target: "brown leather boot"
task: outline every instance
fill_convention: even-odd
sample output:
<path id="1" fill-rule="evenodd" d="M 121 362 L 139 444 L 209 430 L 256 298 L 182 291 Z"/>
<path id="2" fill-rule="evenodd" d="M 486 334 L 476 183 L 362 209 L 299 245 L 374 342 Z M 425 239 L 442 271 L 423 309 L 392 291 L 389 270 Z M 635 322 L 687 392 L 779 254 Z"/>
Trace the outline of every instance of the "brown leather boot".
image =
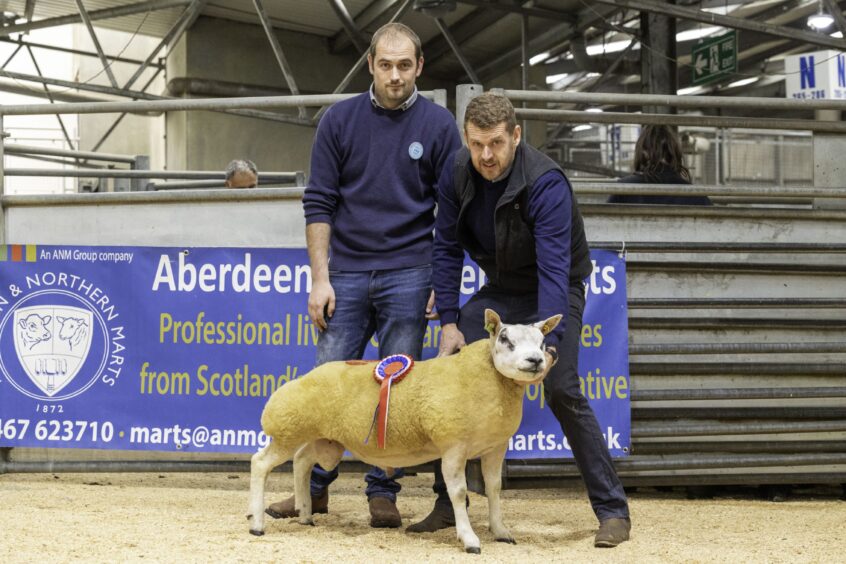
<path id="1" fill-rule="evenodd" d="M 395 502 L 388 498 L 379 496 L 374 496 L 369 499 L 369 509 L 371 517 L 370 526 L 374 528 L 399 528 L 402 524 L 401 516 L 396 506 Z"/>
<path id="2" fill-rule="evenodd" d="M 265 513 L 275 519 L 298 517 L 299 511 L 295 505 L 295 497 L 291 495 L 288 499 L 278 502 L 272 504 L 266 508 Z M 324 514 L 328 513 L 328 489 L 319 497 L 312 496 L 312 514 Z"/>
<path id="3" fill-rule="evenodd" d="M 631 521 L 627 518 L 611 518 L 602 521 L 595 537 L 595 547 L 606 548 L 612 548 L 629 539 L 631 526 Z"/>
<path id="4" fill-rule="evenodd" d="M 451 504 L 447 503 L 435 503 L 434 507 L 430 514 L 422 520 L 407 527 L 405 532 L 414 533 L 435 532 L 435 531 L 455 526 L 455 522 L 454 511 Z"/>

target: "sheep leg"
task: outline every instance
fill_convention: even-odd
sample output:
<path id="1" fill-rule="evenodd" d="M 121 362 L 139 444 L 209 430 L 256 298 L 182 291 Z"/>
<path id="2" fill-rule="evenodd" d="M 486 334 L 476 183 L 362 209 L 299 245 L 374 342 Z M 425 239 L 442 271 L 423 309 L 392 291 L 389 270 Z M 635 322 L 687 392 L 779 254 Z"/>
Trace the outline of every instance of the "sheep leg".
<path id="1" fill-rule="evenodd" d="M 250 525 L 250 533 L 259 536 L 264 535 L 264 492 L 268 475 L 275 467 L 291 458 L 292 449 L 286 449 L 275 440 L 271 440 L 269 444 L 254 454 L 251 460 L 250 495 L 249 513 Z"/>
<path id="2" fill-rule="evenodd" d="M 319 439 L 313 443 L 314 446 L 316 462 L 320 464 L 325 470 L 330 471 L 334 469 L 340 462 L 343 456 L 345 449 L 343 445 L 335 441 L 324 439 Z"/>
<path id="3" fill-rule="evenodd" d="M 310 486 L 310 478 L 312 469 L 317 460 L 317 452 L 316 445 L 317 441 L 303 445 L 296 453 L 293 460 L 293 467 L 295 494 L 295 503 L 299 513 L 298 523 L 305 525 L 314 525 L 312 513 L 312 508 Z"/>
<path id="4" fill-rule="evenodd" d="M 472 529 L 466 509 L 466 499 L 467 491 L 465 474 L 466 454 L 462 449 L 453 449 L 442 454 L 442 471 L 452 505 L 455 517 L 457 536 L 464 545 L 465 552 L 479 554 L 481 552 L 479 539 Z"/>
<path id="5" fill-rule="evenodd" d="M 481 457 L 481 466 L 489 510 L 489 527 L 497 541 L 516 544 L 516 542 L 502 521 L 500 498 L 502 465 L 507 447 L 507 442 Z"/>

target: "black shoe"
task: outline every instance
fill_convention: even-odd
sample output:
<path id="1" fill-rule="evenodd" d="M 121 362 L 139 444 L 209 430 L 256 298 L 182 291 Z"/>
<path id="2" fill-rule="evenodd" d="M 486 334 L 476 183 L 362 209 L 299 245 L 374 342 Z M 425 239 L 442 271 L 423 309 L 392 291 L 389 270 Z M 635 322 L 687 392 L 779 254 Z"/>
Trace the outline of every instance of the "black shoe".
<path id="1" fill-rule="evenodd" d="M 427 517 L 422 520 L 407 527 L 405 532 L 414 533 L 435 532 L 435 531 L 455 526 L 455 518 L 453 509 L 450 503 L 440 503 L 436 502 L 432 511 Z"/>

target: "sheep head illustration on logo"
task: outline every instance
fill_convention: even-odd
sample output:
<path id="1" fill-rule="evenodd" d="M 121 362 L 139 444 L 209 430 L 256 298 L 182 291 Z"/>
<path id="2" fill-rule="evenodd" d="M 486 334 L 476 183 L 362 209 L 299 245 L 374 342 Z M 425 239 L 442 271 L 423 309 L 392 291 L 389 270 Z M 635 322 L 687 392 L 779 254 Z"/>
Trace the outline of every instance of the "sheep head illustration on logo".
<path id="1" fill-rule="evenodd" d="M 15 349 L 19 360 L 27 375 L 40 390 L 50 397 L 54 396 L 72 381 L 84 363 L 91 345 L 91 331 L 93 315 L 90 310 L 69 306 L 44 306 L 21 308 L 15 311 L 13 320 Z"/>

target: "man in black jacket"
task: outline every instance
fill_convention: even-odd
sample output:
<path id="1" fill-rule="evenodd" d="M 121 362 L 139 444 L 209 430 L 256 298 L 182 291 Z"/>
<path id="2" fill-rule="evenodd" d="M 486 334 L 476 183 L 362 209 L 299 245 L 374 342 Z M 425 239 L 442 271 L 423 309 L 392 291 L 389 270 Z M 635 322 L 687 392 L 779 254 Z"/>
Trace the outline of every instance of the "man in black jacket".
<path id="1" fill-rule="evenodd" d="M 630 524 L 627 500 L 596 419 L 580 388 L 577 366 L 579 341 L 585 298 L 583 279 L 593 270 L 583 222 L 566 176 L 555 162 L 522 141 L 512 104 L 502 96 L 485 94 L 469 102 L 464 123 L 467 147 L 458 150 L 450 166 L 445 166 L 439 182 L 438 211 L 433 262 L 433 282 L 442 329 L 439 356 L 452 354 L 466 343 L 489 337 L 484 328 L 484 309 L 493 308 L 509 323 L 530 323 L 560 313 L 565 315 L 558 327 L 546 336 L 547 351 L 557 361 L 544 383 L 548 403 L 562 427 L 586 485 L 590 501 L 601 525 L 595 539 L 596 547 L 613 547 L 629 538 Z M 438 464 L 434 489 L 438 497 L 433 512 L 422 521 L 408 527 L 408 532 L 427 532 L 455 525 L 452 507 Z M 458 301 L 462 266 L 465 249 L 487 274 L 489 282 L 459 310 Z"/>

